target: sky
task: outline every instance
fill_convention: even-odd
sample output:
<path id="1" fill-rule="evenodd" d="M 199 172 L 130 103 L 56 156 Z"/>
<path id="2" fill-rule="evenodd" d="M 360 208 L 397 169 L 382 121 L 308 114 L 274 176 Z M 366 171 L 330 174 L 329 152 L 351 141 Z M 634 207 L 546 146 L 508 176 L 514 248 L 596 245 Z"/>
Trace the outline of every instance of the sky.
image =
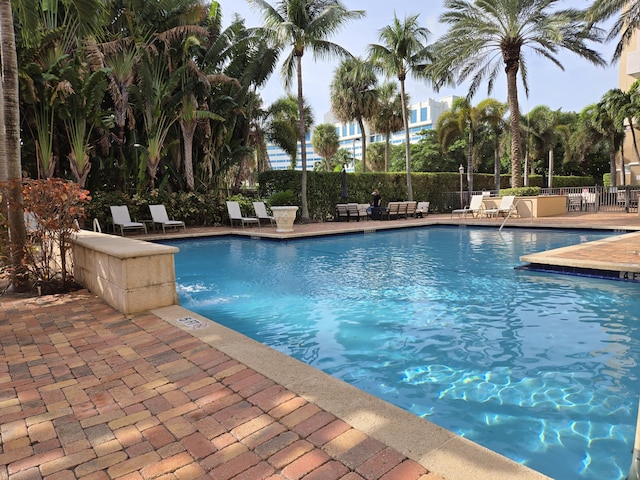
<path id="1" fill-rule="evenodd" d="M 525 47 L 523 52 L 527 65 L 529 96 L 525 95 L 524 89 L 519 81 L 519 93 L 520 109 L 525 114 L 538 105 L 545 105 L 555 110 L 579 112 L 588 105 L 599 101 L 605 92 L 618 86 L 618 63 L 604 67 L 598 67 L 570 52 L 562 52 L 557 55 L 564 70 Z M 330 40 L 349 50 L 353 55 L 365 57 L 368 44 L 380 43 L 379 36 L 380 29 L 391 23 L 395 13 L 399 18 L 419 14 L 419 23 L 431 32 L 429 43 L 433 43 L 446 33 L 447 26 L 438 22 L 438 18 L 443 12 L 443 0 L 343 0 L 343 4 L 350 10 L 364 10 L 367 14 L 361 19 L 348 22 L 343 30 Z M 304 53 L 303 62 L 303 92 L 314 113 L 316 124 L 323 122 L 325 114 L 330 111 L 330 100 L 329 87 L 339 60 L 313 59 L 313 55 Z M 466 96 L 468 88 L 466 84 L 443 88 L 437 93 L 429 83 L 409 79 L 405 84 L 412 103 L 431 99 L 438 100 L 451 95 Z M 262 24 L 261 13 L 252 9 L 245 0 L 220 0 L 224 26 L 228 25 L 236 13 L 244 18 L 246 27 L 256 27 Z M 266 106 L 287 93 L 278 68 L 260 93 Z M 501 75 L 489 96 L 486 82 L 480 87 L 472 100 L 473 106 L 488 97 L 507 103 L 505 75 Z M 559 0 L 557 8 L 585 8 L 591 3 L 586 0 Z M 592 45 L 609 63 L 614 44 Z M 278 0 L 267 0 L 273 6 Z M 295 82 L 293 94 L 297 92 Z"/>

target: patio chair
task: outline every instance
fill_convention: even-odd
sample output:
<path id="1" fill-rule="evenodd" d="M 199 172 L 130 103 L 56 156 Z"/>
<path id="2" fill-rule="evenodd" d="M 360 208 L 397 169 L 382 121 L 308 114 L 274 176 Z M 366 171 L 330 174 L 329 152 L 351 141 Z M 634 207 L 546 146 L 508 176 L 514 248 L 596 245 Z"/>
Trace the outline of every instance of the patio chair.
<path id="1" fill-rule="evenodd" d="M 267 220 L 272 225 L 276 223 L 274 216 L 269 215 L 266 209 L 266 206 L 264 202 L 253 202 L 253 207 L 259 222 L 263 220 Z"/>
<path id="2" fill-rule="evenodd" d="M 387 206 L 387 210 L 386 215 L 389 220 L 396 219 L 400 218 L 400 203 L 402 202 L 393 201 L 395 202 L 389 202 Z"/>
<path id="3" fill-rule="evenodd" d="M 412 201 L 403 202 L 406 204 L 406 212 L 405 214 L 406 218 L 412 217 L 414 218 L 416 217 L 417 203 L 418 202 Z"/>
<path id="4" fill-rule="evenodd" d="M 451 212 L 451 219 L 455 213 L 456 214 L 465 218 L 469 213 L 474 217 L 481 215 L 484 211 L 483 206 L 483 195 L 473 195 L 470 202 L 469 206 L 465 207 L 461 209 L 456 209 Z"/>
<path id="5" fill-rule="evenodd" d="M 170 220 L 167 213 L 165 206 L 162 204 L 158 204 L 156 205 L 149 205 L 150 212 L 151 214 L 154 227 L 158 224 L 162 225 L 163 233 L 166 233 L 166 227 L 172 227 L 177 229 L 181 227 L 186 231 L 186 227 L 183 221 L 174 220 Z"/>
<path id="6" fill-rule="evenodd" d="M 347 205 L 348 217 L 349 222 L 352 218 L 358 221 L 360 220 L 360 216 L 359 212 L 358 205 L 357 203 L 348 203 Z"/>
<path id="7" fill-rule="evenodd" d="M 416 209 L 416 216 L 419 217 L 423 217 L 428 215 L 429 208 L 430 202 L 418 202 Z"/>
<path id="8" fill-rule="evenodd" d="M 132 221 L 128 209 L 127 205 L 121 205 L 119 206 L 110 206 L 114 230 L 120 229 L 120 234 L 124 236 L 124 230 L 144 230 L 145 235 L 148 232 L 145 224 L 141 222 Z"/>
<path id="9" fill-rule="evenodd" d="M 492 209 L 488 209 L 484 210 L 484 214 L 488 216 L 492 216 L 507 215 L 515 208 L 514 202 L 515 200 L 515 196 L 503 196 L 499 205 L 498 208 Z"/>
<path id="10" fill-rule="evenodd" d="M 239 203 L 236 201 L 227 201 L 226 203 L 230 221 L 231 226 L 233 226 L 234 222 L 240 222 L 244 229 L 245 223 L 250 225 L 255 224 L 260 225 L 258 218 L 254 217 L 243 217 L 241 212 Z"/>
<path id="11" fill-rule="evenodd" d="M 337 221 L 341 221 L 344 220 L 348 221 L 349 219 L 349 214 L 347 206 L 347 204 L 337 204 L 336 207 Z"/>

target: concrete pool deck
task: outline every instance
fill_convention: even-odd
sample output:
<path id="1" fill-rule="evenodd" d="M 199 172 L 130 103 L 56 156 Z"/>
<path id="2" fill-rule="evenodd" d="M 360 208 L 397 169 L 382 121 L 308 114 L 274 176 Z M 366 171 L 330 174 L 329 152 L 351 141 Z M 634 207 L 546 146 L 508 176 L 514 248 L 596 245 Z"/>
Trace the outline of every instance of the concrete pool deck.
<path id="1" fill-rule="evenodd" d="M 126 317 L 86 290 L 69 294 L 38 297 L 0 296 L 0 350 L 4 361 L 0 363 L 0 479 L 147 479 L 247 479 L 366 480 L 541 479 L 545 477 L 303 364 L 175 305 Z M 426 218 L 394 221 L 296 225 L 293 237 L 424 225 L 453 224 L 500 226 L 500 219 L 450 219 L 432 214 Z M 634 214 L 598 214 L 573 214 L 534 220 L 533 227 L 605 228 L 623 231 L 640 230 L 640 218 Z M 171 238 L 234 234 L 283 238 L 273 227 L 192 229 L 162 237 Z M 529 226 L 529 219 L 513 219 L 507 226 Z M 623 253 L 623 262 L 640 260 L 630 252 Z M 601 249 L 593 251 L 591 260 L 603 261 Z M 640 245 L 639 237 L 628 235 L 636 246 Z M 589 258 L 588 248 L 579 254 Z M 606 258 L 613 258 L 611 247 Z"/>

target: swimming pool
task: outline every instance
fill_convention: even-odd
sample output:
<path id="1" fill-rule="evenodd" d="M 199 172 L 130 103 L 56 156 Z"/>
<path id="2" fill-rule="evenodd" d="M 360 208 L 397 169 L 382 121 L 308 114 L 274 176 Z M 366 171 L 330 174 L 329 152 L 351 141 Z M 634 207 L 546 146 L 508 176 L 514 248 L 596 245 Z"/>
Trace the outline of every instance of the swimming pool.
<path id="1" fill-rule="evenodd" d="M 631 460 L 639 390 L 637 383 L 640 336 L 635 323 L 640 311 L 639 284 L 516 270 L 520 255 L 600 238 L 609 233 L 564 231 L 444 227 L 427 227 L 413 229 L 282 242 L 229 238 L 169 242 L 181 249 L 175 260 L 181 305 L 246 335 L 556 479 L 624 479 Z"/>

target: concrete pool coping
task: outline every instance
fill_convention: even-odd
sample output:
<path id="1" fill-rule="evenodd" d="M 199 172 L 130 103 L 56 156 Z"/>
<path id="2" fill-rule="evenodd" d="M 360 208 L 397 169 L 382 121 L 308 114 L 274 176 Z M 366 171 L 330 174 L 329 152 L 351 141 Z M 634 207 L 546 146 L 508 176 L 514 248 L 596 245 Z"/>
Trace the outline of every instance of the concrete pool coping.
<path id="1" fill-rule="evenodd" d="M 360 431 L 392 448 L 446 480 L 514 480 L 542 480 L 548 477 L 469 440 L 352 386 L 317 369 L 301 362 L 178 305 L 151 310 L 153 314 L 172 324 L 189 332 L 194 336 L 309 401 Z M 188 325 L 198 325 L 195 329 Z"/>

